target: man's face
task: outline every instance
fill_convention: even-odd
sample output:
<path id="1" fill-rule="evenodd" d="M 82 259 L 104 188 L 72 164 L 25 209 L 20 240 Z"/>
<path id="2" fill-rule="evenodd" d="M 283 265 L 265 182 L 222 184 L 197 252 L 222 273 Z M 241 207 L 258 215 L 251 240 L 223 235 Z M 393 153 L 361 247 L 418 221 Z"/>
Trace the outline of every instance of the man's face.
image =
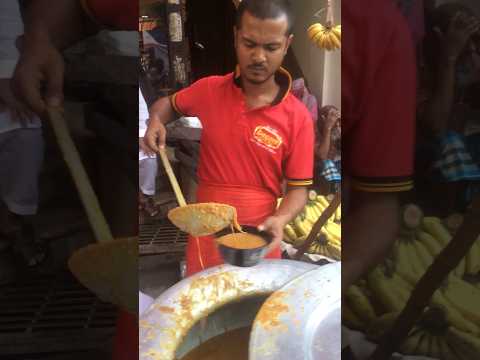
<path id="1" fill-rule="evenodd" d="M 241 28 L 235 30 L 235 46 L 238 62 L 243 79 L 254 84 L 262 84 L 273 76 L 281 65 L 293 37 L 287 35 L 288 22 L 286 16 L 282 16 L 276 19 L 268 19 L 262 20 L 252 16 L 249 12 L 245 12 L 242 17 L 242 21 Z"/>

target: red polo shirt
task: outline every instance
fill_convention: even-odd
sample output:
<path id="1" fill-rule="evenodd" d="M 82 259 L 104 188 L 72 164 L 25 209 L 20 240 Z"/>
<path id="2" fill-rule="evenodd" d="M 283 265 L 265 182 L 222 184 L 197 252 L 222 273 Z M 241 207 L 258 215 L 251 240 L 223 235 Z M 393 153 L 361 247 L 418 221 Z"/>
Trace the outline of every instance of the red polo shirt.
<path id="1" fill-rule="evenodd" d="M 409 190 L 413 187 L 412 179 L 414 158 L 416 79 L 416 70 L 414 50 L 411 34 L 405 20 L 392 1 L 378 0 L 371 0 L 366 12 L 364 2 L 348 0 L 342 3 L 342 26 L 348 30 L 342 35 L 342 170 L 352 178 L 353 186 L 359 190 L 379 192 L 392 192 Z"/>
<path id="2" fill-rule="evenodd" d="M 87 15 L 98 24 L 107 27 L 122 30 L 129 30 L 133 31 L 138 30 L 139 26 L 138 24 L 139 12 L 139 2 L 136 0 L 80 0 L 82 6 Z"/>
<path id="3" fill-rule="evenodd" d="M 211 76 L 199 80 L 189 87 L 181 90 L 171 98 L 173 107 L 181 114 L 199 117 L 203 128 L 198 173 L 199 180 L 206 183 L 245 186 L 266 189 L 277 197 L 281 195 L 281 183 L 286 178 L 290 186 L 304 186 L 312 184 L 313 170 L 313 155 L 314 133 L 313 122 L 307 108 L 290 92 L 291 78 L 286 70 L 281 69 L 276 76 L 282 90 L 274 104 L 251 110 L 247 108 L 243 92 L 239 84 L 239 78 L 233 73 L 223 76 Z"/>

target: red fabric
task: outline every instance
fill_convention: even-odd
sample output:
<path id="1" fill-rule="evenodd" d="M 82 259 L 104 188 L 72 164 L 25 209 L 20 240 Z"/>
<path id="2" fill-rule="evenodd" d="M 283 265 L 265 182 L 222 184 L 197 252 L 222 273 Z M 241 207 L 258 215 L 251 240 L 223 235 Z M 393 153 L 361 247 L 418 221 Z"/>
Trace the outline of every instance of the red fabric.
<path id="1" fill-rule="evenodd" d="M 238 220 L 241 225 L 259 226 L 266 218 L 274 213 L 276 206 L 276 198 L 270 193 L 264 189 L 251 187 L 225 186 L 209 183 L 201 183 L 198 188 L 197 197 L 197 202 L 215 202 L 222 203 L 234 206 L 237 210 Z M 217 248 L 213 237 L 189 237 L 186 251 L 187 277 L 208 268 L 224 263 Z M 281 258 L 281 252 L 280 248 L 276 248 L 265 257 L 270 258 Z"/>
<path id="2" fill-rule="evenodd" d="M 112 359 L 115 360 L 127 360 L 138 359 L 139 338 L 138 325 L 138 317 L 135 315 L 122 310 L 120 310 L 117 322 L 116 334 L 114 342 L 114 347 Z"/>
<path id="3" fill-rule="evenodd" d="M 82 3 L 88 15 L 92 17 L 94 21 L 102 25 L 120 30 L 129 30 L 133 31 L 138 30 L 139 7 L 138 0 L 82 0 Z"/>
<path id="4" fill-rule="evenodd" d="M 289 76 L 285 71 L 281 71 L 278 76 L 285 83 L 285 96 L 278 104 L 251 110 L 247 108 L 242 90 L 237 84 L 232 73 L 225 76 L 213 76 L 204 78 L 175 94 L 171 102 L 182 114 L 199 117 L 203 127 L 198 172 L 199 182 L 204 182 L 242 186 L 251 186 L 266 189 L 276 197 L 281 196 L 281 184 L 284 179 L 293 180 L 307 180 L 311 182 L 313 171 L 314 124 L 306 107 L 289 91 L 291 83 Z M 297 185 L 309 185 L 303 183 Z"/>
<path id="5" fill-rule="evenodd" d="M 342 5 L 342 25 L 346 30 L 342 36 L 342 169 L 346 174 L 358 179 L 365 184 L 378 183 L 370 189 L 374 192 L 384 186 L 393 188 L 412 180 L 414 157 L 416 78 L 416 66 L 413 41 L 406 21 L 392 1 L 371 0 L 367 12 L 362 1 L 345 1 Z"/>

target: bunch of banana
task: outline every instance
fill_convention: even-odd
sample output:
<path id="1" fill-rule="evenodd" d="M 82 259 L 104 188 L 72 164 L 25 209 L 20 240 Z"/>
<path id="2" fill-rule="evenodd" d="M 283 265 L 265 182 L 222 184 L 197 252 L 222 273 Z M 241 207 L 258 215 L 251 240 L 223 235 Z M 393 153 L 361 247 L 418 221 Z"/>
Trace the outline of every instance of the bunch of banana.
<path id="1" fill-rule="evenodd" d="M 354 329 L 364 331 L 372 341 L 378 341 L 383 333 L 388 330 L 404 307 L 418 281 L 441 251 L 448 245 L 452 238 L 452 229 L 457 230 L 462 218 L 456 214 L 454 218 L 443 220 L 439 218 L 424 216 L 420 209 L 410 206 L 405 208 L 402 217 L 404 223 L 389 258 L 372 270 L 360 281 L 346 291 L 342 314 L 344 323 Z M 410 355 L 421 355 L 443 360 L 480 358 L 480 237 L 458 267 L 452 272 L 444 283 L 434 294 L 422 318 L 416 325 L 398 351 Z"/>
<path id="2" fill-rule="evenodd" d="M 284 232 L 284 240 L 289 243 L 298 248 L 303 244 L 315 224 L 321 215 L 329 205 L 329 201 L 327 197 L 317 195 L 315 191 L 309 191 L 309 199 L 304 209 L 293 221 L 286 225 Z M 341 254 L 341 207 L 339 206 L 335 212 L 320 231 L 320 233 L 307 251 L 311 254 L 318 254 L 326 256 L 339 261 Z M 282 199 L 279 199 L 277 205 L 280 206 Z"/>
<path id="3" fill-rule="evenodd" d="M 341 25 L 332 26 L 325 26 L 319 23 L 315 23 L 308 28 L 307 32 L 309 37 L 319 48 L 328 50 L 329 51 L 335 50 L 341 48 Z"/>

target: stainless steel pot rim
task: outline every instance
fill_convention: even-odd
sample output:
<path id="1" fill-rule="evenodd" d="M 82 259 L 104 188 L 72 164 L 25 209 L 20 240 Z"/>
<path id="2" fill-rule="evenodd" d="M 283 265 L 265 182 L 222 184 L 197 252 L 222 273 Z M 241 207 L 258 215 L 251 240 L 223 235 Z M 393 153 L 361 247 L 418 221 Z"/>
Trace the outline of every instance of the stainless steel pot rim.
<path id="1" fill-rule="evenodd" d="M 326 265 L 297 277 L 278 290 L 267 299 L 258 313 L 253 326 L 249 348 L 249 360 L 331 360 L 341 358 L 341 267 L 340 262 Z"/>

